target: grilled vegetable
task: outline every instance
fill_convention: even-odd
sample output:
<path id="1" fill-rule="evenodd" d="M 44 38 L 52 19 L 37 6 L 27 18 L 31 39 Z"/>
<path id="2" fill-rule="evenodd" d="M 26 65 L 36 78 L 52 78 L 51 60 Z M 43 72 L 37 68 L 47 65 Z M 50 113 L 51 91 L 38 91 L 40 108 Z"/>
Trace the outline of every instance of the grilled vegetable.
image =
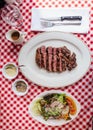
<path id="1" fill-rule="evenodd" d="M 77 111 L 77 108 L 75 103 L 71 97 L 67 96 L 66 95 L 66 99 L 68 104 L 70 108 L 70 113 L 71 115 L 75 115 Z"/>

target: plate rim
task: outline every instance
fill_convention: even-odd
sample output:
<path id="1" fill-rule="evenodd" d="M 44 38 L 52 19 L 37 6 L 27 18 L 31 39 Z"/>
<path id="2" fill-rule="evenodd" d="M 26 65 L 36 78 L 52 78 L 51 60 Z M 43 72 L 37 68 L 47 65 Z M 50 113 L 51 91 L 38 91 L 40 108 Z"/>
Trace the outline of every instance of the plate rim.
<path id="1" fill-rule="evenodd" d="M 22 68 L 20 68 L 21 71 L 24 76 L 29 80 L 35 84 L 36 84 L 43 87 L 54 88 L 64 87 L 69 86 L 77 82 L 81 79 L 82 79 L 85 74 L 86 74 L 89 69 L 91 61 L 91 56 L 90 51 L 87 45 L 88 44 L 84 44 L 83 40 L 73 34 L 59 31 L 50 31 L 52 32 L 48 31 L 50 32 L 45 32 L 37 34 L 29 39 L 22 47 L 19 53 L 18 58 L 18 63 L 20 66 L 20 57 L 21 53 L 26 46 L 27 48 L 27 46 L 31 40 L 33 40 L 39 37 L 40 36 L 45 35 L 43 34 L 55 33 L 59 33 L 64 35 L 68 35 L 75 38 L 76 39 L 78 39 L 83 45 L 87 50 L 89 54 L 89 63 L 87 68 L 85 72 L 83 72 L 82 76 L 81 76 L 76 80 L 73 82 L 66 85 L 60 86 L 62 85 L 54 85 L 56 86 L 52 85 L 46 85 L 39 82 L 40 83 L 38 83 L 34 81 L 30 78 L 23 72 Z M 68 40 L 67 40 L 68 42 L 70 41 Z"/>

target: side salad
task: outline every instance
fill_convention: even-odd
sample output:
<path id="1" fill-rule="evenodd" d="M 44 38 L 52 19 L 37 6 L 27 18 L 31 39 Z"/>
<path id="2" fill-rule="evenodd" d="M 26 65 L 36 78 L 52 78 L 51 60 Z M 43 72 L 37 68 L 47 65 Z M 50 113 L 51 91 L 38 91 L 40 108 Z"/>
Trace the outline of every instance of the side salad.
<path id="1" fill-rule="evenodd" d="M 33 106 L 34 111 L 35 113 L 40 115 L 43 116 L 44 120 L 48 121 L 46 120 L 50 119 L 58 119 L 71 120 L 71 115 L 75 115 L 77 111 L 77 108 L 75 103 L 73 99 L 65 94 L 63 92 L 62 94 L 58 93 L 53 93 L 46 95 L 42 97 L 43 98 L 37 100 Z"/>

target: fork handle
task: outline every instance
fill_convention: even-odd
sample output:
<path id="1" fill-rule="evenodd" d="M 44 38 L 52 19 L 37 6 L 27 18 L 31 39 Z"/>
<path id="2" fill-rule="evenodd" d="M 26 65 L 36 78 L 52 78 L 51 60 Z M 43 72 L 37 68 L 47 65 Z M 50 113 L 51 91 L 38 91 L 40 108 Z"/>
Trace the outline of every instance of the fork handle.
<path id="1" fill-rule="evenodd" d="M 61 19 L 61 21 L 66 20 L 71 21 L 75 21 L 76 20 L 81 21 L 82 20 L 82 16 L 62 16 Z"/>

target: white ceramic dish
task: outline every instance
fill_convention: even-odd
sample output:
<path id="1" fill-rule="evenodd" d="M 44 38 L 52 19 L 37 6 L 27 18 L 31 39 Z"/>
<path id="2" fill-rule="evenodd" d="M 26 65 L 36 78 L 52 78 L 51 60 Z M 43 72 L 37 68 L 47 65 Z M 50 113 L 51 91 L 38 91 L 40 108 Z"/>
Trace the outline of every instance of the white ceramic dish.
<path id="1" fill-rule="evenodd" d="M 12 62 L 9 62 L 7 63 L 3 66 L 2 71 L 1 69 L 3 76 L 4 74 L 4 77 L 8 79 L 12 79 L 16 78 L 16 77 L 18 74 L 18 68 L 16 64 Z M 15 67 L 16 71 L 14 75 L 12 76 L 8 75 L 5 70 L 7 66 L 8 66 L 11 65 Z"/>
<path id="2" fill-rule="evenodd" d="M 74 83 L 81 79 L 85 74 L 88 70 L 90 63 L 90 54 L 88 48 L 80 39 L 75 36 L 71 34 L 59 32 L 45 32 L 40 34 L 39 34 L 29 40 L 22 48 L 19 54 L 19 65 L 25 65 L 26 67 L 21 68 L 22 73 L 30 80 L 39 85 L 49 87 L 53 87 L 57 88 L 58 87 L 62 87 L 73 84 Z M 36 49 L 44 44 L 47 48 L 47 46 L 60 47 L 65 45 L 71 52 L 75 52 L 76 53 L 77 63 L 78 64 L 76 68 L 69 72 L 70 71 L 66 71 L 61 73 L 51 73 L 45 70 L 39 68 L 36 63 L 35 61 L 35 57 Z"/>
<path id="3" fill-rule="evenodd" d="M 66 124 L 71 121 L 77 117 L 79 113 L 81 108 L 80 104 L 73 96 L 66 92 L 63 92 L 59 90 L 49 90 L 51 91 L 46 91 L 40 94 L 35 98 L 33 100 L 30 104 L 29 107 L 29 113 L 31 116 L 32 117 L 36 120 L 46 125 L 54 126 L 58 126 Z M 38 115 L 36 115 L 33 111 L 33 105 L 37 100 L 42 98 L 44 96 L 48 94 L 50 94 L 51 93 L 64 93 L 72 98 L 76 104 L 77 108 L 77 113 L 73 116 L 71 116 L 72 119 L 67 121 L 63 120 L 64 119 L 59 120 L 55 119 L 57 120 L 53 119 L 55 120 L 51 119 L 50 119 L 46 121 L 45 121 L 42 116 Z"/>
<path id="4" fill-rule="evenodd" d="M 24 80 L 22 79 L 19 79 L 15 80 L 12 84 L 12 89 L 15 94 L 19 96 L 24 96 L 26 93 L 27 95 L 27 93 L 29 89 L 28 83 Z M 17 82 L 21 81 L 22 81 L 26 84 L 27 88 L 25 92 L 18 92 L 16 88 L 16 87 Z"/>
<path id="5" fill-rule="evenodd" d="M 7 32 L 6 33 L 6 38 L 10 41 L 14 43 L 16 45 L 22 44 L 24 40 L 24 38 L 26 34 L 25 32 L 21 32 L 15 29 L 11 29 Z M 19 34 L 19 38 L 17 40 L 13 40 L 11 37 L 11 36 L 14 32 L 18 32 Z"/>

